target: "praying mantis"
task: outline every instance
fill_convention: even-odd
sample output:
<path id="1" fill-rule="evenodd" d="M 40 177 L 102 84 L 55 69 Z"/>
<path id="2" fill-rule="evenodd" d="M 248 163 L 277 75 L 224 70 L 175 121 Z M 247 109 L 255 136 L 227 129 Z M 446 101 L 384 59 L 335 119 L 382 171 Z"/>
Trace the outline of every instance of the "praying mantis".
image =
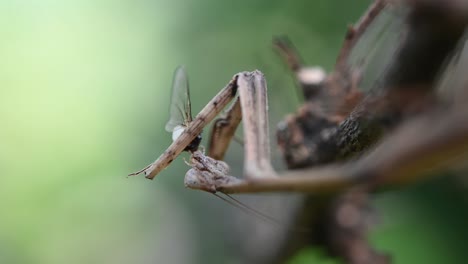
<path id="1" fill-rule="evenodd" d="M 129 175 L 144 174 L 148 179 L 152 179 L 172 162 L 185 149 L 192 154 L 190 162 L 191 169 L 186 174 L 185 183 L 187 187 L 213 193 L 220 192 L 227 194 L 236 193 L 285 192 L 298 192 L 320 194 L 339 193 L 355 186 L 362 185 L 390 186 L 411 183 L 411 178 L 406 175 L 414 175 L 417 179 L 424 176 L 427 168 L 419 166 L 417 172 L 405 163 L 409 160 L 414 164 L 421 164 L 427 160 L 432 160 L 438 151 L 426 151 L 427 147 L 436 149 L 466 141 L 459 139 L 459 135 L 465 135 L 466 123 L 466 109 L 450 112 L 450 118 L 440 118 L 441 131 L 433 129 L 434 118 L 429 114 L 402 125 L 373 148 L 358 159 L 347 162 L 289 171 L 279 174 L 271 167 L 270 156 L 267 91 L 266 82 L 262 73 L 257 70 L 250 72 L 242 72 L 235 74 L 228 84 L 215 95 L 191 122 L 187 122 L 173 132 L 174 141 L 155 161 L 141 170 Z M 243 119 L 244 153 L 243 179 L 229 175 L 228 165 L 221 161 L 237 126 Z M 203 128 L 211 122 L 233 99 L 234 103 L 227 109 L 226 117 L 216 120 L 207 156 L 195 147 L 186 148 L 190 145 L 194 146 Z M 432 163 L 431 170 L 442 170 L 447 168 L 447 161 L 460 153 L 455 151 L 450 155 L 446 155 L 436 163 Z M 426 131 L 417 137 L 412 136 L 415 131 Z M 411 145 L 406 141 L 411 136 Z M 415 156 L 420 161 L 414 162 Z M 453 141 L 446 142 L 447 138 Z M 445 142 L 441 146 L 439 142 Z"/>

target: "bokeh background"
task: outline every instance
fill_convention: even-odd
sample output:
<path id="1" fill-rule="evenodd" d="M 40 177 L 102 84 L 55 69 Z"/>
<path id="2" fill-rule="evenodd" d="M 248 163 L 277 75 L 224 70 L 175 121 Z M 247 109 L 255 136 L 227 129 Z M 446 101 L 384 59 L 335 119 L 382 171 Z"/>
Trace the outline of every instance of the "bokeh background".
<path id="1" fill-rule="evenodd" d="M 272 36 L 286 34 L 291 38 L 307 62 L 331 69 L 348 24 L 357 20 L 370 1 L 265 1 L 168 0 L 106 1 L 76 0 L 64 1 L 48 0 L 12 1 L 0 0 L 0 263 L 50 264 L 73 263 L 240 263 L 235 251 L 238 241 L 232 238 L 232 215 L 242 213 L 212 196 L 183 188 L 183 177 L 187 168 L 181 157 L 152 182 L 141 177 L 127 178 L 127 174 L 152 162 L 170 143 L 170 135 L 163 130 L 168 114 L 172 73 L 177 65 L 185 65 L 190 77 L 193 113 L 197 113 L 238 71 L 259 69 L 265 73 L 269 87 L 271 123 L 273 127 L 285 115 L 295 110 L 300 101 L 294 88 L 294 82 L 286 67 L 271 48 Z M 380 212 L 381 225 L 373 231 L 371 239 L 377 248 L 392 253 L 396 263 L 461 263 L 468 255 L 466 249 L 467 197 L 460 188 L 445 180 L 436 181 L 378 195 L 374 201 Z M 320 250 L 310 248 L 300 253 L 289 263 L 338 263 L 334 259 L 325 258 Z M 234 170 L 240 171 L 242 162 L 241 147 L 233 145 L 227 158 Z"/>

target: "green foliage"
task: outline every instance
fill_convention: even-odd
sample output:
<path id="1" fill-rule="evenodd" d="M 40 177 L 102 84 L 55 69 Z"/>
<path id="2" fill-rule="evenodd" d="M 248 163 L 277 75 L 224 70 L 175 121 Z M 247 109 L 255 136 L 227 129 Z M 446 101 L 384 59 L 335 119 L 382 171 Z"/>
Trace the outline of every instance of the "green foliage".
<path id="1" fill-rule="evenodd" d="M 331 258 L 326 255 L 325 253 L 320 250 L 316 248 L 307 247 L 302 250 L 287 263 L 290 264 L 304 264 L 308 263 L 313 264 L 311 263 L 330 264 L 338 264 L 343 263 L 335 259 Z"/>

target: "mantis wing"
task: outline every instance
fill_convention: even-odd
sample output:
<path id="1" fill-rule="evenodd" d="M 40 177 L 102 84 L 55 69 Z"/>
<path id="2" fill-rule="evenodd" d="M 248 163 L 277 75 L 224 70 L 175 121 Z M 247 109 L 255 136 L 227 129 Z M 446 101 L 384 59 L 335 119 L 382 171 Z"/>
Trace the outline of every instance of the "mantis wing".
<path id="1" fill-rule="evenodd" d="M 186 72 L 183 66 L 178 66 L 175 71 L 173 80 L 172 93 L 170 107 L 170 117 L 165 127 L 166 131 L 170 132 L 172 133 L 175 127 L 181 125 L 186 125 L 192 121 L 190 97 L 188 79 Z"/>

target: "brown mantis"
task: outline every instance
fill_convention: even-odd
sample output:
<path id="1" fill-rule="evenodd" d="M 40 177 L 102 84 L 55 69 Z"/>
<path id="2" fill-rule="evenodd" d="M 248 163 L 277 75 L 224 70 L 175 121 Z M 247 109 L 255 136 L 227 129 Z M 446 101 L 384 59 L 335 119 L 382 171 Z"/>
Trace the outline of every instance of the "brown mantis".
<path id="1" fill-rule="evenodd" d="M 152 179 L 175 159 L 182 151 L 187 150 L 192 153 L 191 162 L 192 169 L 186 174 L 186 187 L 212 192 L 236 193 L 285 192 L 305 192 L 319 194 L 337 193 L 361 184 L 382 186 L 400 184 L 411 182 L 412 177 L 406 176 L 422 177 L 427 169 L 420 169 L 415 173 L 414 168 L 406 163 L 405 155 L 417 156 L 418 161 L 411 164 L 419 164 L 433 159 L 438 152 L 423 151 L 428 148 L 440 148 L 453 143 L 446 140 L 451 139 L 459 145 L 466 140 L 459 139 L 460 135 L 466 135 L 466 127 L 459 124 L 465 124 L 465 109 L 459 110 L 452 114 L 450 119 L 440 117 L 442 131 L 432 129 L 433 121 L 429 122 L 423 117 L 402 125 L 374 148 L 359 159 L 343 163 L 285 172 L 278 176 L 271 166 L 268 125 L 268 110 L 265 79 L 260 71 L 237 73 L 231 80 L 200 112 L 182 131 L 164 153 L 154 162 L 143 169 L 129 175 L 145 174 L 148 179 Z M 222 159 L 242 115 L 244 122 L 244 178 L 242 179 L 228 175 L 228 165 L 216 159 Z M 209 150 L 210 158 L 198 150 L 186 148 L 197 138 L 204 127 L 217 116 L 232 99 L 237 99 L 229 109 L 225 118 L 228 122 L 223 125 L 223 119 L 215 124 L 215 131 Z M 450 155 L 446 155 L 437 163 L 432 163 L 431 169 L 446 169 L 448 160 L 459 154 L 464 148 L 458 149 Z M 411 147 L 404 139 L 416 131 L 433 131 L 413 138 Z M 442 141 L 446 143 L 442 147 L 437 143 Z M 385 170 L 381 168 L 392 168 L 392 170 Z M 460 133 L 448 137 L 452 133 Z M 401 149 L 406 149 L 402 154 Z"/>

